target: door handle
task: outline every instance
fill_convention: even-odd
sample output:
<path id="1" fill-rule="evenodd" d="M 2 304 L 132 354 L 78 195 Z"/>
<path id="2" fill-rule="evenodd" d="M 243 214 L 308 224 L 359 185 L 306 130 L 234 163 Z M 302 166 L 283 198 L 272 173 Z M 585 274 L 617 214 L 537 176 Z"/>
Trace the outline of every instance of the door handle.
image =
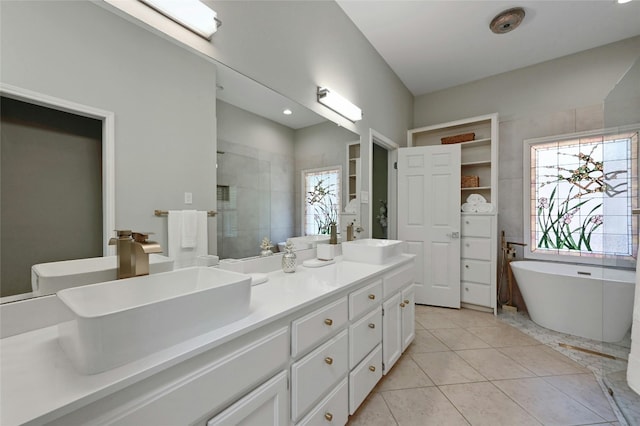
<path id="1" fill-rule="evenodd" d="M 446 234 L 449 238 L 454 239 L 459 239 L 460 237 L 460 233 L 458 232 L 454 232 Z"/>

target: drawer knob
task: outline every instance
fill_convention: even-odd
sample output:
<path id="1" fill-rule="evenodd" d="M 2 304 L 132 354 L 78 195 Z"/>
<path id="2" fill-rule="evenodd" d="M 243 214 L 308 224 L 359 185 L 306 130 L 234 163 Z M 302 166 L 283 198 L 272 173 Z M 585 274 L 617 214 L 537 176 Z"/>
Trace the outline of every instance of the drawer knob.
<path id="1" fill-rule="evenodd" d="M 466 247 L 470 247 L 470 244 L 468 243 L 465 244 Z"/>
<path id="2" fill-rule="evenodd" d="M 405 303 L 400 303 L 400 307 L 403 308 L 405 307 Z"/>
<path id="3" fill-rule="evenodd" d="M 369 299 L 374 300 L 376 296 L 374 295 L 376 294 L 369 294 L 368 297 Z"/>
<path id="4" fill-rule="evenodd" d="M 375 327 L 375 324 L 374 323 L 370 323 L 369 325 L 368 323 L 368 327 L 372 329 L 376 328 Z"/>
<path id="5" fill-rule="evenodd" d="M 404 300 L 405 305 L 409 305 L 410 303 L 411 302 L 407 299 Z"/>
<path id="6" fill-rule="evenodd" d="M 465 220 L 465 224 L 469 224 L 469 223 L 468 219 L 466 222 Z"/>
<path id="7" fill-rule="evenodd" d="M 373 366 L 369 366 L 369 370 L 372 372 L 375 372 L 376 371 L 376 367 L 372 365 Z"/>
<path id="8" fill-rule="evenodd" d="M 468 293 L 469 289 L 468 287 L 467 287 L 465 287 L 465 291 L 467 291 Z"/>
<path id="9" fill-rule="evenodd" d="M 330 357 L 326 357 L 325 359 L 325 363 L 329 365 L 331 365 L 333 363 L 333 359 Z"/>
<path id="10" fill-rule="evenodd" d="M 324 323 L 329 326 L 331 326 L 333 324 L 333 320 L 328 318 L 324 320 Z"/>
<path id="11" fill-rule="evenodd" d="M 468 263 L 467 265 L 466 263 L 465 268 L 467 268 L 468 270 L 469 266 Z"/>
<path id="12" fill-rule="evenodd" d="M 333 417 L 333 416 L 330 412 L 326 412 L 324 416 L 327 421 L 332 421 Z"/>

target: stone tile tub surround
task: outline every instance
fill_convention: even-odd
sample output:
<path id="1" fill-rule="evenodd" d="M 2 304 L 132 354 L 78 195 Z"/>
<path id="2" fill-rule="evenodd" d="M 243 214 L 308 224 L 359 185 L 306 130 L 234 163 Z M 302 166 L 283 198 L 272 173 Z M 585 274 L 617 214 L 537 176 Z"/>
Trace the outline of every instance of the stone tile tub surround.
<path id="1" fill-rule="evenodd" d="M 501 197 L 498 214 L 498 230 L 504 230 L 507 241 L 523 242 L 524 229 L 523 220 L 523 180 L 524 176 L 523 157 L 524 140 L 533 138 L 600 129 L 604 127 L 604 119 L 602 103 L 552 112 L 532 114 L 524 116 L 516 117 L 501 114 L 499 126 L 499 174 L 498 187 L 499 193 L 509 195 Z M 516 283 L 514 287 L 514 304 L 522 311 L 526 311 L 526 307 Z M 523 255 L 522 248 L 516 247 L 518 259 L 522 259 Z"/>
<path id="2" fill-rule="evenodd" d="M 416 338 L 405 354 L 377 386 L 360 409 L 350 418 L 349 426 L 438 425 L 483 425 L 500 426 L 553 424 L 574 425 L 631 425 L 616 414 L 593 373 L 588 369 L 493 315 L 465 309 L 458 310 L 417 305 L 416 310 Z"/>

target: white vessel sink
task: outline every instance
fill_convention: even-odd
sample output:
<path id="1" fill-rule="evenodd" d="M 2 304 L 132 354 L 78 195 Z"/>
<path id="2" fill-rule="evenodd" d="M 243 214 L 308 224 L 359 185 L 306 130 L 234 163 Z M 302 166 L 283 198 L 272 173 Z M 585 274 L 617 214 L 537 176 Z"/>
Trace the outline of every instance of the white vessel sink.
<path id="1" fill-rule="evenodd" d="M 95 374 L 135 360 L 188 339 L 207 332 L 242 318 L 248 314 L 251 290 L 249 276 L 215 268 L 193 267 L 174 271 L 95 284 L 61 290 L 56 295 L 72 313 L 74 320 L 58 324 L 60 345 L 78 371 L 84 374 Z"/>
<path id="2" fill-rule="evenodd" d="M 399 240 L 373 239 L 358 239 L 351 241 L 342 243 L 343 260 L 380 265 L 385 263 L 390 259 L 404 253 L 404 242 Z"/>
<path id="3" fill-rule="evenodd" d="M 92 258 L 78 259 L 38 264 L 32 266 L 32 288 L 34 295 L 43 295 L 52 294 L 62 289 L 103 282 L 117 280 L 117 256 L 105 256 Z M 151 274 L 172 271 L 174 262 L 171 258 L 152 253 L 149 257 L 149 270 Z"/>

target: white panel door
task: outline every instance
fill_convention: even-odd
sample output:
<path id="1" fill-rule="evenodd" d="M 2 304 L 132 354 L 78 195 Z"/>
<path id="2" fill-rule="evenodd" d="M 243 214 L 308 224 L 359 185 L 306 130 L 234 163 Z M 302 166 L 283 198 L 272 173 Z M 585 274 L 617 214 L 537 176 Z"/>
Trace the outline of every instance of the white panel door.
<path id="1" fill-rule="evenodd" d="M 408 251 L 416 255 L 417 276 L 416 281 L 416 303 L 456 308 L 460 307 L 460 147 L 456 144 L 419 147 L 400 148 L 398 155 L 398 238 L 407 242 Z"/>

